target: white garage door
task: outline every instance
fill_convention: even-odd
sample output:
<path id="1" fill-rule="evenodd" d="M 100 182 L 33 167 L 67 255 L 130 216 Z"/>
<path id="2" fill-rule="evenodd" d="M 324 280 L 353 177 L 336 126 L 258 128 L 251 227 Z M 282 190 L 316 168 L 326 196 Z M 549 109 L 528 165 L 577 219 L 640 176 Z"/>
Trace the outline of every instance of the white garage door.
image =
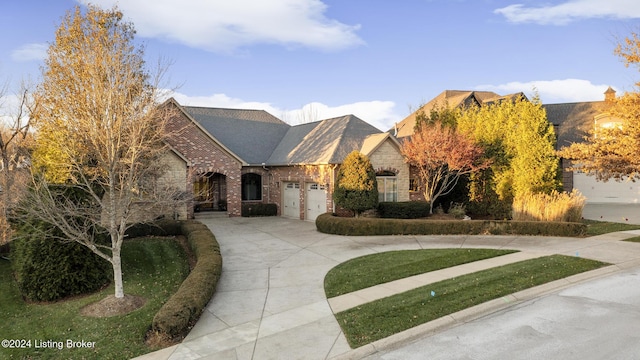
<path id="1" fill-rule="evenodd" d="M 635 182 L 626 181 L 618 182 L 614 180 L 610 180 L 606 182 L 596 181 L 595 176 L 588 176 L 582 173 L 574 173 L 573 178 L 573 187 L 581 192 L 587 199 L 587 203 L 636 203 L 640 202 L 640 182 Z"/>
<path id="2" fill-rule="evenodd" d="M 300 219 L 300 183 L 286 182 L 282 184 L 284 189 L 283 196 L 283 208 L 282 215 L 285 216 Z"/>
<path id="3" fill-rule="evenodd" d="M 327 197 L 327 193 L 324 185 L 322 185 L 315 183 L 308 183 L 306 186 L 307 193 L 306 200 L 306 219 L 314 221 L 321 214 L 327 212 L 327 207 L 326 203 Z"/>

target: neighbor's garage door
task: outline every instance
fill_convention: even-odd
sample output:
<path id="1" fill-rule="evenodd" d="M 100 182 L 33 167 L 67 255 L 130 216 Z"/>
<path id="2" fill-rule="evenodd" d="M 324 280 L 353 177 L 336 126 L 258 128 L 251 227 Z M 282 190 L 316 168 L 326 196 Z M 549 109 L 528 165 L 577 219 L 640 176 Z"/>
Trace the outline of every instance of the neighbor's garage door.
<path id="1" fill-rule="evenodd" d="M 315 183 L 308 183 L 306 186 L 306 209 L 306 219 L 315 221 L 316 218 L 321 214 L 327 212 L 327 207 L 326 203 L 327 197 L 327 193 L 324 185 L 322 185 Z"/>
<path id="2" fill-rule="evenodd" d="M 587 203 L 636 203 L 640 202 L 640 183 L 627 181 L 618 182 L 614 180 L 610 180 L 606 182 L 596 181 L 595 176 L 588 176 L 583 173 L 574 173 L 573 178 L 573 187 L 581 192 L 587 199 Z"/>
<path id="3" fill-rule="evenodd" d="M 291 182 L 284 182 L 283 185 L 284 190 L 283 195 L 283 208 L 282 215 L 299 219 L 300 217 L 300 184 Z"/>

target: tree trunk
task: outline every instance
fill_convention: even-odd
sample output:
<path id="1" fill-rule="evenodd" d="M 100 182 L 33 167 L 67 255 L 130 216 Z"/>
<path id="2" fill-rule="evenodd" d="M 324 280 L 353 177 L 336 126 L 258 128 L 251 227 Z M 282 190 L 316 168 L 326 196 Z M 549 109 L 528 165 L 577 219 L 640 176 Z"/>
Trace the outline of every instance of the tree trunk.
<path id="1" fill-rule="evenodd" d="M 114 276 L 115 297 L 120 299 L 124 297 L 123 280 L 122 273 L 121 258 L 119 249 L 113 249 L 112 262 Z"/>

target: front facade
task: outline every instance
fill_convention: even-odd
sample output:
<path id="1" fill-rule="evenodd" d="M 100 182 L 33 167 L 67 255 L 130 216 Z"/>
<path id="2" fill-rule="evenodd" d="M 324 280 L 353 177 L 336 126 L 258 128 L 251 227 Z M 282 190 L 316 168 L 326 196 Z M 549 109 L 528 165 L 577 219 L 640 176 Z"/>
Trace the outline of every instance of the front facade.
<path id="1" fill-rule="evenodd" d="M 313 220 L 322 213 L 337 211 L 333 199 L 333 190 L 338 169 L 345 156 L 356 149 L 368 156 L 378 175 L 381 201 L 409 201 L 409 169 L 403 160 L 397 140 L 389 134 L 381 131 L 352 115 L 293 126 L 287 124 L 264 111 L 192 107 L 182 106 L 172 99 L 164 105 L 174 107 L 176 111 L 169 124 L 169 130 L 174 134 L 169 143 L 186 161 L 186 180 L 194 202 L 187 207 L 193 217 L 193 211 L 214 210 L 227 212 L 229 216 L 240 216 L 242 204 L 263 203 L 277 204 L 278 215 L 298 219 Z"/>

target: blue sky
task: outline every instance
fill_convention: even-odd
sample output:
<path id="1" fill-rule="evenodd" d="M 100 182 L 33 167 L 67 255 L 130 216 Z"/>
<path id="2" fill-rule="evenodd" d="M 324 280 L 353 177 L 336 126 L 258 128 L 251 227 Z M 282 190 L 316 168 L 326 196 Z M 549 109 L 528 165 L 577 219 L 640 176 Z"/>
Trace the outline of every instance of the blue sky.
<path id="1" fill-rule="evenodd" d="M 637 68 L 627 68 L 613 53 L 617 39 L 639 30 L 640 0 L 624 0 L 397 0 L 126 0 L 118 3 L 126 18 L 134 23 L 151 65 L 161 56 L 172 61 L 166 81 L 177 88 L 174 97 L 184 105 L 264 109 L 292 124 L 353 113 L 383 131 L 444 90 L 488 90 L 503 94 L 521 91 L 531 95 L 535 85 L 544 103 L 602 100 L 606 87 L 611 86 L 619 92 L 632 91 L 640 76 Z M 38 80 L 45 52 L 64 13 L 85 1 L 63 0 L 23 0 L 4 3 L 0 14 L 0 79 L 8 79 L 14 89 L 23 77 Z M 114 0 L 93 0 L 94 4 L 108 9 L 118 2 Z"/>

